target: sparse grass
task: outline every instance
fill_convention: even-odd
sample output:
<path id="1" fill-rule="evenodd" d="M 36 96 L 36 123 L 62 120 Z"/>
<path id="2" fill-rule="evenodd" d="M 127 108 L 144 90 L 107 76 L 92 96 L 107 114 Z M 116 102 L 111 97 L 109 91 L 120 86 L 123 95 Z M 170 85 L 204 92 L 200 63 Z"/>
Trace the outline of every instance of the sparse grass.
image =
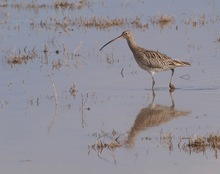
<path id="1" fill-rule="evenodd" d="M 59 69 L 62 65 L 60 61 L 60 59 L 57 61 L 53 60 L 52 63 L 52 70 L 56 69 L 59 70 Z"/>
<path id="2" fill-rule="evenodd" d="M 220 150 L 220 134 L 216 134 L 212 133 L 213 134 L 208 134 L 205 136 L 196 136 L 196 134 L 193 138 L 191 137 L 180 137 L 179 139 L 179 143 L 175 142 L 175 138 L 173 134 L 173 130 L 167 133 L 163 131 L 160 132 L 159 144 L 168 147 L 169 152 L 172 152 L 175 147 L 175 145 L 177 145 L 179 150 L 190 154 L 194 152 L 195 153 L 201 153 L 206 154 L 204 153 L 208 150 L 214 151 L 216 159 L 218 154 L 217 152 Z M 96 143 L 95 143 L 88 147 L 90 147 L 94 150 L 99 154 L 101 154 L 105 149 L 110 150 L 114 150 L 118 148 L 122 147 L 126 145 L 126 143 L 122 141 L 119 141 L 119 138 L 122 139 L 120 134 L 114 130 L 113 129 L 112 133 L 102 132 L 100 134 L 96 133 L 92 135 L 96 137 L 97 137 Z M 156 138 L 146 136 L 141 138 L 142 140 L 146 140 L 149 142 L 153 141 L 151 140 L 158 140 L 157 136 Z M 155 145 L 155 141 L 154 142 Z"/>
<path id="3" fill-rule="evenodd" d="M 39 106 L 40 102 L 39 103 L 39 98 L 36 98 L 36 99 L 32 97 L 29 99 L 28 99 L 26 108 L 26 110 L 28 106 L 35 106 L 33 105 Z"/>
<path id="4" fill-rule="evenodd" d="M 140 29 L 144 28 L 148 29 L 148 23 L 147 22 L 144 24 L 141 22 L 139 17 L 136 17 L 133 21 L 133 18 L 130 22 L 132 26 L 132 27 Z"/>
<path id="5" fill-rule="evenodd" d="M 73 10 L 75 8 L 75 4 L 73 2 L 63 1 L 61 2 L 57 0 L 57 1 L 54 2 L 54 8 L 56 9 L 60 8 L 64 9 L 68 9 L 66 8 Z"/>
<path id="6" fill-rule="evenodd" d="M 25 2 L 21 3 L 17 3 L 15 2 L 10 5 L 11 8 L 14 8 L 19 10 L 20 9 L 25 9 L 23 8 L 30 9 L 34 9 L 34 10 L 42 8 L 49 8 L 49 5 L 44 4 L 40 4 L 34 3 L 34 1 L 29 3 Z M 7 8 L 9 6 L 7 3 Z"/>
<path id="7" fill-rule="evenodd" d="M 149 23 L 150 23 L 157 26 L 162 29 L 166 26 L 170 26 L 174 24 L 175 24 L 175 19 L 173 16 L 165 15 L 159 15 L 161 16 L 157 16 L 151 17 L 145 21 L 141 21 L 140 17 L 136 16 L 135 18 L 117 18 L 101 17 L 97 16 L 89 17 L 80 17 L 74 18 L 71 16 L 66 16 L 62 18 L 64 19 L 60 19 L 56 17 L 49 17 L 37 23 L 33 20 L 35 19 L 30 19 L 29 26 L 30 24 L 30 28 L 38 27 L 50 30 L 51 30 L 54 26 L 56 31 L 61 28 L 64 32 L 69 34 L 68 32 L 72 30 L 72 27 L 81 28 L 81 27 L 88 28 L 92 28 L 101 29 L 99 30 L 115 27 L 127 29 L 132 28 L 140 29 L 144 30 L 149 28 Z M 187 25 L 192 25 L 194 29 L 198 26 L 203 26 L 209 23 L 206 21 L 205 15 L 201 15 L 196 19 L 187 19 L 183 20 L 184 24 Z M 176 25 L 176 30 L 178 30 L 178 25 Z"/>
<path id="8" fill-rule="evenodd" d="M 132 18 L 119 18 L 121 17 L 110 19 L 112 18 L 95 16 L 91 17 L 83 17 L 73 18 L 70 16 L 66 16 L 62 18 L 64 19 L 59 19 L 55 17 L 50 17 L 44 21 L 42 20 L 38 23 L 35 22 L 34 19 L 30 19 L 30 26 L 33 30 L 34 27 L 47 28 L 45 29 L 50 30 L 53 25 L 57 29 L 62 28 L 66 32 L 68 32 L 68 27 L 82 27 L 89 28 L 106 29 L 112 27 L 132 28 L 141 29 L 148 29 L 150 23 L 159 27 L 162 28 L 166 26 L 171 25 L 175 23 L 175 18 L 170 15 L 159 15 L 152 17 L 145 21 L 141 21 L 139 16 Z M 48 4 L 45 3 L 39 4 L 35 1 L 31 2 L 17 3 L 16 1 L 9 5 L 8 2 L 0 3 L 0 7 L 4 7 L 5 8 L 9 7 L 19 9 L 24 9 L 22 8 L 30 9 L 34 9 L 36 12 L 39 8 L 44 9 L 48 8 L 58 10 L 56 9 L 69 10 L 67 9 L 74 10 L 80 10 L 85 7 L 90 8 L 91 10 L 92 3 L 86 0 L 80 0 L 77 5 L 73 2 L 66 0 L 56 0 L 52 2 L 54 3 Z M 186 25 L 191 24 L 195 29 L 198 25 L 203 26 L 208 23 L 205 14 L 197 16 L 197 19 L 192 19 L 184 20 Z M 178 31 L 178 26 L 177 29 Z"/>
<path id="9" fill-rule="evenodd" d="M 126 22 L 126 20 L 122 18 L 108 19 L 107 17 L 107 19 L 102 17 L 98 17 L 94 16 L 95 17 L 87 18 L 82 18 L 84 17 L 77 18 L 73 21 L 73 25 L 82 26 L 88 28 L 93 28 L 91 27 L 100 28 L 108 28 L 112 26 L 123 26 Z"/>
<path id="10" fill-rule="evenodd" d="M 173 16 L 165 15 L 158 15 L 160 16 L 155 16 L 150 19 L 150 20 L 153 25 L 155 24 L 162 28 L 167 25 L 173 24 L 175 22 L 175 18 Z"/>
<path id="11" fill-rule="evenodd" d="M 163 15 L 159 17 L 158 22 L 159 23 L 164 24 L 164 25 L 168 23 L 170 23 L 174 21 L 174 17 L 166 15 Z"/>
<path id="12" fill-rule="evenodd" d="M 172 151 L 173 149 L 173 134 L 171 130 L 169 133 L 164 133 L 166 132 L 161 131 L 160 136 L 160 142 L 161 144 L 165 144 L 168 145 L 169 151 Z"/>
<path id="13" fill-rule="evenodd" d="M 73 25 L 80 26 L 88 28 L 95 28 L 104 29 L 112 27 L 121 27 L 128 28 L 132 27 L 137 28 L 143 28 L 147 29 L 148 27 L 148 23 L 144 23 L 144 25 L 140 20 L 140 18 L 136 17 L 135 19 L 119 18 L 114 18 L 114 19 L 99 17 L 94 16 L 94 17 L 89 18 L 85 18 L 83 17 L 77 18 L 73 20 Z"/>
<path id="14" fill-rule="evenodd" d="M 83 7 L 83 5 L 84 7 L 87 2 L 87 0 L 79 0 L 78 4 L 78 8 L 77 6 L 78 10 L 81 10 Z"/>
<path id="15" fill-rule="evenodd" d="M 39 56 L 37 54 L 35 48 L 34 48 L 30 51 L 28 51 L 27 53 L 26 48 L 27 47 L 25 47 L 23 52 L 21 52 L 20 48 L 18 54 L 17 54 L 15 50 L 11 51 L 9 51 L 9 57 L 6 57 L 7 63 L 12 64 L 20 64 L 25 63 L 26 65 L 27 61 L 28 61 L 33 59 Z"/>
<path id="16" fill-rule="evenodd" d="M 7 2 L 0 3 L 0 7 L 4 7 L 5 8 L 9 7 L 17 9 L 25 9 L 23 8 L 30 9 L 35 9 L 33 10 L 43 8 L 49 8 L 53 6 L 56 9 L 60 8 L 65 9 L 71 9 L 73 10 L 75 6 L 75 4 L 73 2 L 65 1 L 64 0 L 60 2 L 61 1 L 56 0 L 53 4 L 54 5 L 46 4 L 42 3 L 44 4 L 39 4 L 34 1 L 30 2 L 21 2 L 17 3 L 15 0 L 14 2 L 10 4 Z"/>
<path id="17" fill-rule="evenodd" d="M 208 23 L 206 20 L 205 14 L 203 14 L 199 16 L 198 20 L 200 25 L 204 26 L 204 25 Z"/>
<path id="18" fill-rule="evenodd" d="M 76 96 L 77 92 L 78 92 L 77 87 L 74 82 L 73 83 L 69 90 L 70 94 L 74 97 Z"/>
<path id="19" fill-rule="evenodd" d="M 42 28 L 51 29 L 51 24 L 57 28 L 62 28 L 66 32 L 67 27 L 70 26 L 104 29 L 112 27 L 134 28 L 141 29 L 148 29 L 150 23 L 155 24 L 161 28 L 175 23 L 175 18 L 170 15 L 163 14 L 163 15 L 154 16 L 145 21 L 141 21 L 139 16 L 132 18 L 117 18 L 111 19 L 107 17 L 100 17 L 96 16 L 92 17 L 80 17 L 74 19 L 66 15 L 62 20 L 55 19 L 54 17 L 50 17 L 50 20 L 42 21 L 37 25 L 34 20 L 30 18 L 30 24 L 31 28 L 38 26 Z M 56 9 L 69 10 L 67 9 L 74 10 L 80 10 L 86 7 L 91 10 L 94 4 L 94 3 L 87 0 L 79 0 L 78 3 L 73 2 L 70 0 L 55 0 L 51 3 L 43 3 L 39 4 L 37 1 L 25 2 L 18 2 L 14 1 L 10 4 L 9 1 L 0 2 L 0 7 L 5 8 L 11 7 L 17 9 L 28 9 L 37 11 L 40 9 L 51 9 L 58 10 Z M 195 19 L 191 19 L 183 20 L 186 25 L 191 24 L 194 28 L 198 26 L 203 26 L 208 23 L 208 21 L 205 14 L 201 14 Z M 218 20 L 218 16 L 217 16 L 215 20 Z M 211 19 L 212 23 L 215 21 Z M 178 31 L 178 26 L 177 29 Z M 103 7 L 103 3 L 102 4 Z"/>
<path id="20" fill-rule="evenodd" d="M 192 152 L 199 153 L 201 152 L 204 153 L 207 151 L 205 150 L 210 150 L 214 151 L 216 159 L 218 156 L 218 150 L 220 150 L 220 135 L 212 133 L 205 136 L 194 136 L 194 138 L 181 138 L 184 139 L 188 139 L 188 143 L 183 143 L 182 147 L 180 148 L 183 149 L 186 153 L 190 153 L 191 154 Z"/>
<path id="21" fill-rule="evenodd" d="M 52 66 L 52 70 L 56 69 L 59 70 L 62 65 L 60 62 L 60 58 L 58 61 L 54 60 L 53 59 Z"/>
<path id="22" fill-rule="evenodd" d="M 111 54 L 106 54 L 106 63 L 109 64 L 113 65 L 116 61 L 119 62 L 119 60 L 114 59 L 113 53 L 109 53 Z"/>
<path id="23" fill-rule="evenodd" d="M 35 9 L 44 8 L 48 8 L 55 7 L 53 8 L 57 9 L 61 8 L 62 10 L 69 9 L 74 10 L 76 6 L 75 3 L 67 0 L 57 0 L 52 4 L 47 4 L 45 3 L 39 4 L 34 1 L 30 2 L 21 2 L 17 3 L 15 0 L 13 3 L 9 4 L 7 1 L 5 2 L 0 3 L 0 7 L 5 8 L 9 7 L 19 9 L 27 8 L 28 9 Z M 78 3 L 77 9 L 80 10 L 85 6 L 87 5 L 89 7 L 92 5 L 86 1 L 88 0 L 80 0 Z"/>
<path id="24" fill-rule="evenodd" d="M 107 142 L 107 143 L 101 140 L 98 140 L 96 143 L 91 146 L 92 148 L 93 149 L 99 153 L 102 153 L 103 150 L 107 148 L 107 149 L 111 150 L 115 150 L 117 148 L 122 147 L 122 143 L 121 145 L 119 142 L 113 140 L 109 142 Z"/>
<path id="25" fill-rule="evenodd" d="M 82 122 L 81 120 L 82 126 L 82 128 L 84 128 L 86 124 L 85 117 L 85 113 L 84 112 L 85 110 L 89 111 L 90 109 L 90 107 L 86 107 L 86 104 L 89 98 L 89 94 L 87 93 L 85 97 L 82 93 L 81 95 L 82 99 L 81 100 L 81 109 L 80 107 L 81 111 L 81 118 Z"/>
<path id="26" fill-rule="evenodd" d="M 197 137 L 193 140 L 190 139 L 187 145 L 186 143 L 186 145 L 190 150 L 190 151 L 194 150 L 193 151 L 198 153 L 199 152 L 203 152 L 205 151 L 207 146 L 208 146 L 208 144 L 206 140 L 206 138 L 201 136 L 202 137 Z"/>
<path id="27" fill-rule="evenodd" d="M 59 28 L 63 29 L 64 32 L 68 33 L 69 26 L 70 27 L 77 27 L 77 28 L 81 27 L 88 28 L 105 29 L 113 27 L 131 28 L 144 29 L 148 29 L 148 22 L 142 23 L 139 17 L 134 18 L 136 19 L 118 18 L 113 18 L 113 19 L 101 17 L 94 16 L 92 17 L 83 17 L 73 18 L 69 16 L 65 16 L 63 19 L 53 18 L 49 17 L 51 18 L 47 19 L 44 21 L 41 20 L 39 24 L 35 23 L 35 22 L 32 18 L 30 21 L 30 26 L 33 30 L 33 27 L 38 26 L 41 28 L 46 28 L 44 29 L 50 30 L 52 26 L 55 26 L 55 29 L 58 30 Z"/>
<path id="28" fill-rule="evenodd" d="M 206 138 L 208 143 L 211 148 L 220 150 L 220 135 L 211 134 L 207 137 Z"/>
<path id="29" fill-rule="evenodd" d="M 193 19 L 190 18 L 185 20 L 184 23 L 186 25 L 192 25 L 194 29 L 195 28 L 198 26 L 204 26 L 209 23 L 208 22 L 206 19 L 206 18 L 205 14 L 201 14 L 203 15 L 200 15 L 197 17 Z"/>
<path id="30" fill-rule="evenodd" d="M 91 147 L 94 150 L 99 154 L 101 154 L 102 153 L 104 149 L 112 150 L 116 150 L 115 149 L 123 146 L 123 143 L 122 143 L 118 141 L 120 137 L 120 134 L 114 130 L 110 133 L 103 132 L 100 134 L 95 134 L 93 135 L 97 137 L 97 139 L 96 143 L 92 144 Z"/>

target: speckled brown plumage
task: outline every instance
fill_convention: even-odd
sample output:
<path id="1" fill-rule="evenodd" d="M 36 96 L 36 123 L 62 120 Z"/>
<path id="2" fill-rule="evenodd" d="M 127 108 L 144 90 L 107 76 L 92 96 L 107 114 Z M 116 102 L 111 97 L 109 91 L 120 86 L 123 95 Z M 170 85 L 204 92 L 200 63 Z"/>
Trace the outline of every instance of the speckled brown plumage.
<path id="1" fill-rule="evenodd" d="M 105 44 L 100 50 L 101 51 L 105 46 L 114 41 L 120 38 L 124 38 L 126 39 L 129 46 L 138 65 L 143 69 L 150 73 L 152 78 L 152 89 L 154 88 L 155 82 L 154 77 L 153 77 L 155 73 L 162 71 L 170 70 L 172 71 L 170 81 L 169 86 L 171 89 L 175 89 L 174 85 L 171 83 L 174 72 L 174 68 L 179 67 L 183 67 L 192 65 L 190 63 L 177 60 L 173 59 L 168 56 L 157 51 L 148 50 L 141 47 L 136 43 L 133 35 L 131 31 L 127 30 L 121 34 L 121 35 Z"/>

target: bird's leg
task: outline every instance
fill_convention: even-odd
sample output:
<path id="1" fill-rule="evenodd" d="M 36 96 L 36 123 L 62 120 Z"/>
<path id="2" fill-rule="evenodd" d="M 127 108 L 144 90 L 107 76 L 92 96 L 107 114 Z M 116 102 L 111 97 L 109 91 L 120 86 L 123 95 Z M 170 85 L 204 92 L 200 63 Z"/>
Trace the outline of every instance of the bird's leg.
<path id="1" fill-rule="evenodd" d="M 169 93 L 170 91 L 170 96 L 172 104 L 171 108 L 172 107 L 176 106 L 175 105 L 172 95 L 172 92 L 175 90 L 173 89 L 174 90 L 170 89 Z"/>
<path id="2" fill-rule="evenodd" d="M 169 86 L 172 91 L 173 89 L 174 91 L 175 87 L 172 83 L 172 78 L 174 74 L 174 69 L 171 69 L 172 72 L 171 75 Z"/>
<path id="3" fill-rule="evenodd" d="M 152 89 L 152 100 L 151 105 L 155 104 L 154 103 L 155 97 L 156 96 L 155 93 L 154 89 Z"/>
<path id="4" fill-rule="evenodd" d="M 154 89 L 152 87 L 152 92 L 153 100 L 154 102 L 155 95 L 156 97 Z"/>
<path id="5" fill-rule="evenodd" d="M 153 75 L 152 76 L 152 90 L 154 90 L 155 81 Z"/>

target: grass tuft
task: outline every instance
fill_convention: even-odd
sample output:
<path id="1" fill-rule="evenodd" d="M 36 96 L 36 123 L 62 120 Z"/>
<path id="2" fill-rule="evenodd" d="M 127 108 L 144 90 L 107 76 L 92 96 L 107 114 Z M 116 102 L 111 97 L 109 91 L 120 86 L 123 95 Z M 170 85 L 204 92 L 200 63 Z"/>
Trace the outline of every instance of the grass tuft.
<path id="1" fill-rule="evenodd" d="M 26 47 L 25 47 L 23 52 L 21 52 L 20 48 L 19 51 L 18 55 L 15 51 L 15 50 L 9 52 L 9 57 L 5 59 L 7 59 L 7 63 L 12 64 L 21 64 L 25 63 L 26 64 L 29 60 L 33 60 L 35 58 L 39 56 L 37 54 L 35 49 L 34 47 L 31 51 L 27 52 L 26 51 Z"/>

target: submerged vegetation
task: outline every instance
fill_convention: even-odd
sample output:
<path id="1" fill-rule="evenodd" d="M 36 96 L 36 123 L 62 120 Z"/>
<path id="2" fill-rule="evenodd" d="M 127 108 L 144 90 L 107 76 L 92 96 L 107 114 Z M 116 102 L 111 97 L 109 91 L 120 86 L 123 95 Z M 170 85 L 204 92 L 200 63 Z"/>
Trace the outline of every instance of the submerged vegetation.
<path id="1" fill-rule="evenodd" d="M 194 152 L 197 153 L 204 153 L 208 150 L 214 151 L 216 159 L 217 157 L 218 159 L 218 152 L 220 149 L 220 135 L 218 134 L 209 134 L 205 136 L 195 136 L 194 138 L 190 138 L 188 141 L 188 143 L 184 143 L 182 147 L 182 148 L 185 152 L 190 153 L 190 154 Z"/>
<path id="2" fill-rule="evenodd" d="M 98 138 L 97 139 L 96 143 L 92 144 L 91 147 L 94 150 L 99 154 L 101 154 L 102 153 L 104 149 L 115 150 L 115 149 L 123 146 L 123 143 L 119 141 L 119 139 L 121 135 L 117 132 L 114 130 L 110 133 L 103 132 L 100 134 L 98 134 L 96 133 L 92 135 Z M 89 147 L 90 149 L 90 146 Z"/>
<path id="3" fill-rule="evenodd" d="M 178 148 L 180 151 L 191 154 L 194 153 L 201 153 L 205 154 L 206 151 L 211 150 L 209 151 L 214 151 L 215 158 L 218 158 L 218 151 L 220 151 L 220 134 L 218 133 L 215 134 L 213 133 L 203 136 L 199 136 L 195 135 L 192 137 L 179 137 L 179 143 L 175 142 L 175 138 L 172 131 L 168 133 L 161 131 L 160 133 L 159 144 L 165 146 L 163 147 L 168 147 L 169 152 L 173 152 L 174 148 Z M 110 133 L 103 132 L 100 134 L 96 133 L 92 135 L 98 138 L 97 139 L 95 143 L 90 146 L 89 144 L 89 150 L 90 152 L 90 148 L 97 152 L 100 157 L 100 155 L 105 149 L 113 151 L 119 148 L 127 146 L 127 143 L 122 141 L 121 134 L 114 130 Z M 150 143 L 152 141 L 158 140 L 158 138 L 148 137 L 149 136 L 145 137 L 141 137 L 142 141 L 146 140 Z"/>

